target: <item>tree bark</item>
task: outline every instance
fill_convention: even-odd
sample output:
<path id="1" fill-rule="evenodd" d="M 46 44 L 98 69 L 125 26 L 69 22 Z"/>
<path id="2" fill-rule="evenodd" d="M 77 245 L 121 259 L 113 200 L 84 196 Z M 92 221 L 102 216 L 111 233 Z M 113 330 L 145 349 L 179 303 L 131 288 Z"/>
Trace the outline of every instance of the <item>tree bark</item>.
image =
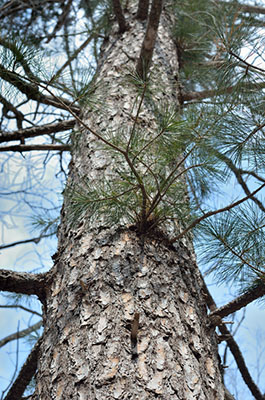
<path id="1" fill-rule="evenodd" d="M 112 226 L 107 226 L 103 216 L 92 222 L 87 215 L 73 227 L 69 221 L 69 206 L 67 198 L 62 211 L 62 221 L 58 232 L 59 246 L 52 272 L 53 280 L 46 293 L 46 314 L 44 318 L 44 331 L 38 368 L 36 389 L 32 399 L 154 399 L 224 399 L 224 390 L 218 356 L 216 336 L 208 321 L 201 280 L 191 244 L 183 240 L 171 245 L 166 234 L 176 232 L 174 226 L 167 226 L 160 236 L 156 231 L 142 236 L 124 220 Z M 135 67 L 145 32 L 143 22 L 128 18 L 129 30 L 120 35 L 116 27 L 103 47 L 97 79 L 98 84 L 97 95 L 106 106 L 103 110 L 86 110 L 84 119 L 87 125 L 102 135 L 111 130 L 115 132 L 123 126 L 124 131 L 134 125 L 136 119 L 144 134 L 154 135 L 157 122 L 150 102 L 144 101 L 143 107 L 137 118 L 133 109 L 137 95 L 137 89 L 128 83 L 127 77 Z M 74 141 L 68 185 L 79 184 L 87 175 L 95 182 L 110 178 L 115 172 L 115 165 L 112 157 L 93 134 L 82 129 Z M 175 78 L 178 74 L 178 66 L 174 44 L 169 34 L 170 22 L 163 14 L 160 25 L 153 57 L 151 90 L 156 88 L 155 100 L 158 104 L 165 100 L 177 105 L 178 91 Z"/>

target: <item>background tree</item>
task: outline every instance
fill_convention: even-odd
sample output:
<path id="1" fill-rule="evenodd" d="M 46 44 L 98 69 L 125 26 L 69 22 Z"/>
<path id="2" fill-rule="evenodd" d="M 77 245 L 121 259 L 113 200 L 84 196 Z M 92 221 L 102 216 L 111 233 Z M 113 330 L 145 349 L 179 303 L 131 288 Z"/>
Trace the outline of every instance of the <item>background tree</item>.
<path id="1" fill-rule="evenodd" d="M 129 398 L 222 399 L 231 397 L 222 384 L 223 371 L 218 357 L 216 325 L 235 358 L 239 369 L 253 396 L 258 400 L 264 397 L 251 377 L 238 347 L 222 319 L 264 295 L 264 207 L 260 193 L 264 186 L 264 130 L 262 32 L 265 10 L 261 7 L 216 1 L 172 2 L 164 4 L 160 1 L 132 3 L 71 1 L 40 2 L 3 2 L 0 11 L 2 25 L 0 74 L 2 81 L 1 101 L 2 105 L 1 143 L 19 141 L 19 144 L 4 144 L 0 150 L 7 153 L 3 163 L 5 178 L 2 194 L 13 191 L 9 198 L 38 211 L 34 221 L 41 229 L 40 235 L 31 239 L 34 243 L 56 232 L 58 200 L 47 191 L 39 167 L 41 160 L 46 172 L 50 163 L 54 169 L 56 158 L 61 189 L 66 167 L 62 152 L 71 151 L 71 159 L 58 232 L 58 248 L 51 271 L 35 274 L 1 270 L 0 287 L 4 291 L 38 296 L 43 308 L 43 336 L 37 342 L 5 398 L 20 398 L 37 369 L 35 390 L 30 399 L 43 398 Z M 218 279 L 238 285 L 241 291 L 238 298 L 221 308 L 216 307 L 195 262 L 192 238 Z M 209 199 L 231 180 L 232 176 L 240 189 L 216 209 L 209 207 Z M 19 183 L 15 157 L 10 152 L 18 152 L 29 174 Z M 29 151 L 43 151 L 37 158 L 27 155 Z M 38 321 L 29 331 L 41 326 Z M 3 224 L 11 216 L 3 215 Z M 23 331 L 14 336 L 22 336 L 29 332 Z M 19 243 L 9 243 L 4 249 Z"/>

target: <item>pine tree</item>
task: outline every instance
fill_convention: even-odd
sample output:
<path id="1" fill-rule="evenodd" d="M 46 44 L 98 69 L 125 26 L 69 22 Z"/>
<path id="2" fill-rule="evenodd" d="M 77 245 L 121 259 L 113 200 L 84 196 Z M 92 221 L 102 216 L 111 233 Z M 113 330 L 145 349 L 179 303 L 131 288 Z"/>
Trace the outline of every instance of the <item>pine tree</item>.
<path id="1" fill-rule="evenodd" d="M 31 399 L 218 399 L 232 399 L 223 382 L 223 370 L 218 353 L 218 341 L 225 339 L 254 398 L 261 400 L 263 396 L 251 377 L 238 347 L 222 319 L 264 295 L 264 208 L 260 194 L 264 186 L 264 125 L 263 93 L 262 36 L 264 8 L 217 1 L 174 1 L 164 3 L 160 0 L 121 3 L 117 0 L 110 3 L 80 1 L 50 1 L 46 8 L 41 1 L 4 3 L 0 10 L 0 18 L 3 28 L 0 74 L 2 81 L 2 121 L 1 142 L 19 140 L 20 144 L 1 146 L 0 151 L 71 151 L 71 157 L 58 230 L 58 250 L 53 256 L 54 265 L 49 272 L 34 274 L 0 270 L 0 288 L 4 291 L 38 296 L 43 308 L 43 333 L 4 399 L 20 399 L 34 374 L 36 383 Z M 241 289 L 240 297 L 218 309 L 204 282 L 195 258 L 194 242 L 218 280 L 233 282 Z M 243 194 L 216 209 L 209 208 L 209 198 L 234 177 Z M 47 57 L 40 61 L 40 54 L 54 42 L 56 52 L 61 44 L 68 59 L 52 71 L 44 67 Z M 89 44 L 94 51 L 93 62 L 78 58 Z M 40 236 L 54 234 L 54 224 L 49 220 Z M 80 16 L 86 21 L 81 44 L 78 35 Z M 24 105 L 38 104 L 30 121 Z M 49 140 L 37 145 L 31 138 L 48 135 Z M 17 129 L 10 131 L 9 118 L 16 123 Z M 65 137 L 59 134 L 70 130 L 71 134 Z"/>

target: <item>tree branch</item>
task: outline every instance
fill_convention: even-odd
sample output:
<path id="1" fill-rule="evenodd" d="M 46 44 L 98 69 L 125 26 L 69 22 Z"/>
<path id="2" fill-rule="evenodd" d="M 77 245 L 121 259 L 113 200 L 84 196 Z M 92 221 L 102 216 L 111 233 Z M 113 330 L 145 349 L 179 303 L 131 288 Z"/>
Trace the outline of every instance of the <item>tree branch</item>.
<path id="1" fill-rule="evenodd" d="M 7 336 L 1 340 L 0 341 L 0 348 L 7 344 L 8 343 L 14 340 L 16 340 L 24 337 L 40 328 L 42 325 L 42 320 L 35 324 L 23 330 L 16 332 L 13 334 Z"/>
<path id="2" fill-rule="evenodd" d="M 14 115 L 15 120 L 16 118 L 18 130 L 22 128 L 22 121 L 24 120 L 24 116 L 22 112 L 17 109 L 14 105 L 7 100 L 1 95 L 0 96 L 0 101 L 3 105 L 2 111 L 2 115 L 6 117 L 6 118 L 10 118 L 10 116 L 8 116 L 8 112 L 11 111 Z"/>
<path id="3" fill-rule="evenodd" d="M 239 310 L 244 307 L 248 304 L 257 299 L 265 295 L 265 287 L 264 283 L 260 281 L 260 284 L 248 290 L 247 292 L 233 300 L 227 304 L 221 307 L 217 308 L 209 314 L 209 318 L 213 320 L 215 320 L 216 315 L 222 318 L 223 318 Z"/>
<path id="4" fill-rule="evenodd" d="M 67 17 L 70 11 L 73 0 L 68 0 L 68 1 L 65 6 L 63 2 L 63 6 L 64 5 L 62 13 L 58 18 L 57 24 L 55 26 L 52 33 L 48 36 L 47 41 L 48 44 L 55 36 L 58 31 L 67 21 Z"/>
<path id="5" fill-rule="evenodd" d="M 30 100 L 34 100 L 40 103 L 53 106 L 62 109 L 67 109 L 66 106 L 70 107 L 74 112 L 79 113 L 80 111 L 79 107 L 75 106 L 72 102 L 66 99 L 62 99 L 62 101 L 56 101 L 53 97 L 47 96 L 41 93 L 38 88 L 36 84 L 31 83 L 29 79 L 27 79 L 27 82 L 20 77 L 19 75 L 14 72 L 10 71 L 5 68 L 0 63 L 0 77 L 14 86 Z"/>
<path id="6" fill-rule="evenodd" d="M 50 144 L 40 145 L 26 145 L 20 144 L 22 145 L 16 145 L 10 146 L 0 147 L 0 152 L 4 152 L 11 151 L 16 152 L 35 151 L 71 151 L 71 146 L 67 144 L 63 145 Z"/>
<path id="7" fill-rule="evenodd" d="M 209 217 L 217 214 L 222 212 L 230 210 L 235 207 L 252 197 L 257 193 L 264 187 L 265 187 L 265 183 L 262 185 L 257 189 L 245 197 L 223 208 L 205 213 L 205 214 L 200 217 L 195 219 L 190 225 L 176 236 L 169 241 L 173 243 L 177 240 L 178 240 L 182 237 L 188 232 L 192 229 L 203 220 Z"/>
<path id="8" fill-rule="evenodd" d="M 146 80 L 147 76 L 150 66 L 151 62 L 157 34 L 158 27 L 159 25 L 160 17 L 162 10 L 162 4 L 163 4 L 162 0 L 153 0 L 148 21 L 146 32 L 142 45 L 141 50 L 136 69 L 137 73 L 141 79 Z"/>
<path id="9" fill-rule="evenodd" d="M 246 194 L 247 195 L 251 195 L 251 193 L 246 183 L 242 177 L 242 174 L 247 172 L 240 169 L 235 166 L 231 159 L 230 159 L 224 154 L 219 153 L 221 152 L 216 152 L 217 156 L 220 160 L 224 161 L 225 163 L 231 170 L 234 174 L 238 182 L 241 186 Z M 260 209 L 264 212 L 265 212 L 265 208 L 260 200 L 253 196 L 251 196 L 250 199 L 257 204 Z"/>
<path id="10" fill-rule="evenodd" d="M 265 8 L 260 6 L 255 6 L 246 4 L 242 4 L 236 3 L 235 6 L 238 10 L 244 12 L 249 13 L 264 14 L 265 16 Z M 230 4 L 229 2 L 223 1 L 218 0 L 217 3 L 219 4 L 226 5 L 226 6 Z M 214 1 L 216 4 L 216 0 Z"/>
<path id="11" fill-rule="evenodd" d="M 28 308 L 19 304 L 11 304 L 7 305 L 0 305 L 0 308 L 9 308 L 7 309 L 17 308 L 21 309 L 30 313 L 36 315 L 40 317 L 43 317 L 41 316 L 43 315 L 38 312 Z"/>
<path id="12" fill-rule="evenodd" d="M 0 245 L 0 250 L 5 249 L 16 246 L 17 245 L 31 243 L 35 243 L 35 244 L 39 243 L 42 238 L 45 238 L 50 237 L 55 234 L 57 233 L 55 231 L 54 233 L 41 235 L 35 238 L 28 239 L 15 242 L 10 243 L 6 245 Z"/>
<path id="13" fill-rule="evenodd" d="M 48 273 L 38 274 L 32 274 L 28 273 L 16 272 L 10 270 L 0 269 L 0 290 L 30 295 L 37 295 L 41 301 L 45 298 L 45 288 L 47 281 L 48 277 Z"/>
<path id="14" fill-rule="evenodd" d="M 196 91 L 188 92 L 183 92 L 182 95 L 182 100 L 184 101 L 188 101 L 201 100 L 206 98 L 210 98 L 218 95 L 229 94 L 239 87 L 244 89 L 247 90 L 264 89 L 265 87 L 265 82 L 261 82 L 257 83 L 252 83 L 231 86 L 225 88 L 219 89 L 210 90 L 206 90 L 195 92 Z"/>
<path id="15" fill-rule="evenodd" d="M 37 342 L 33 348 L 26 361 L 22 367 L 17 378 L 10 389 L 8 393 L 3 400 L 12 400 L 16 399 L 19 400 L 22 396 L 26 388 L 30 382 L 35 373 L 37 369 L 37 364 L 39 351 L 42 340 L 41 337 Z"/>
<path id="16" fill-rule="evenodd" d="M 148 15 L 149 4 L 149 0 L 139 0 L 138 4 L 137 15 L 136 13 L 136 18 L 143 21 L 147 19 Z"/>
<path id="17" fill-rule="evenodd" d="M 249 372 L 244 359 L 240 350 L 237 344 L 227 327 L 223 324 L 218 326 L 221 333 L 226 339 L 227 344 L 234 358 L 242 377 L 252 394 L 256 400 L 264 400 L 264 398 L 256 384 L 254 382 Z M 206 301 L 207 305 L 211 312 L 214 312 L 217 308 L 216 304 L 213 299 L 206 285 L 202 276 L 201 277 L 203 284 L 203 290 L 206 297 Z"/>
<path id="18" fill-rule="evenodd" d="M 0 143 L 29 138 L 35 137 L 37 136 L 61 132 L 68 130 L 74 127 L 76 123 L 75 119 L 70 119 L 72 120 L 61 121 L 57 123 L 51 123 L 44 125 L 40 126 L 36 126 L 11 132 L 0 132 Z"/>
<path id="19" fill-rule="evenodd" d="M 119 33 L 122 33 L 126 31 L 127 30 L 127 26 L 126 22 L 121 5 L 120 0 L 112 0 L 113 10 L 119 26 Z"/>

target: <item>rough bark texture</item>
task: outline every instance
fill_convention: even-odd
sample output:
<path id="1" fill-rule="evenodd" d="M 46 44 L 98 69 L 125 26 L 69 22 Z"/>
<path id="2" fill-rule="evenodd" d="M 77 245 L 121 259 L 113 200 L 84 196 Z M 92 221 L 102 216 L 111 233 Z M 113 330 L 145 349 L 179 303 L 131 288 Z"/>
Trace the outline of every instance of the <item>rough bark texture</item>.
<path id="1" fill-rule="evenodd" d="M 183 241 L 172 246 L 165 238 L 167 233 L 140 236 L 124 222 L 111 227 L 104 225 L 104 217 L 90 224 L 86 218 L 75 229 L 68 224 L 67 203 L 62 213 L 62 221 L 59 233 L 59 247 L 53 270 L 53 281 L 47 293 L 47 306 L 41 355 L 38 367 L 36 392 L 32 399 L 154 399 L 188 399 L 213 400 L 224 399 L 224 391 L 218 358 L 215 332 L 207 323 L 207 315 L 200 277 L 194 257 Z M 106 129 L 133 126 L 132 108 L 136 97 L 135 87 L 125 82 L 130 68 L 135 68 L 144 35 L 144 23 L 131 19 L 130 30 L 121 35 L 113 33 L 104 47 L 100 67 L 98 71 L 99 93 L 107 106 L 104 111 L 87 112 L 86 116 L 88 125 L 102 134 Z M 164 16 L 158 32 L 158 38 L 153 57 L 153 84 L 160 87 L 155 100 L 159 102 L 165 98 L 176 103 L 178 96 L 175 77 L 179 71 L 174 47 L 167 29 L 169 22 Z M 72 160 L 69 179 L 70 183 L 78 182 L 87 175 L 96 181 L 115 173 L 111 157 L 98 147 L 98 141 L 91 133 L 81 131 Z M 153 134 L 156 123 L 150 105 L 146 101 L 138 119 L 144 131 Z M 168 233 L 176 228 L 168 226 Z M 139 327 L 137 322 L 139 313 Z"/>

